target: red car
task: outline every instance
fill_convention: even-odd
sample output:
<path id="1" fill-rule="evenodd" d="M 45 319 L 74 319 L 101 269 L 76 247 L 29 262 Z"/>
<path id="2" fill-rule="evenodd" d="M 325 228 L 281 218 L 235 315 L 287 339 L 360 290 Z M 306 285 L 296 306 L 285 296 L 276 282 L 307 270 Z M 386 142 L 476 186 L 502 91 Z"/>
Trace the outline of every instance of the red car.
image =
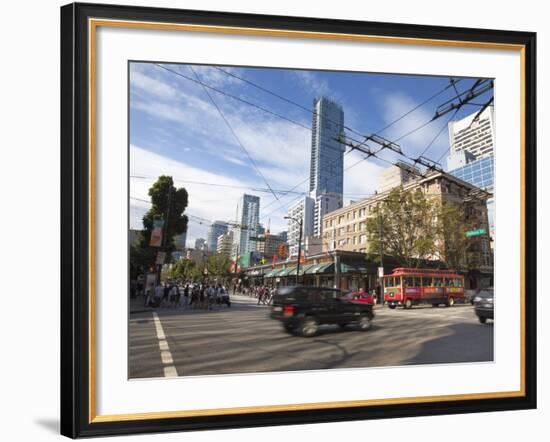
<path id="1" fill-rule="evenodd" d="M 367 304 L 374 305 L 374 300 L 373 295 L 366 292 L 348 292 L 343 296 L 344 298 L 353 302 L 362 303 Z"/>

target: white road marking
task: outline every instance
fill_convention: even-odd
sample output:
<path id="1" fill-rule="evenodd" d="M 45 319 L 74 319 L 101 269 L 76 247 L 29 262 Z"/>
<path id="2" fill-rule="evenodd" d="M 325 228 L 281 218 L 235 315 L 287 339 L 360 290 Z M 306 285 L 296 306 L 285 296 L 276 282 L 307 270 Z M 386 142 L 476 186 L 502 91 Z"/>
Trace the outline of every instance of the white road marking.
<path id="1" fill-rule="evenodd" d="M 157 313 L 153 311 L 153 315 L 158 341 L 159 339 L 159 347 L 161 354 L 161 359 L 164 366 L 164 377 L 177 377 L 178 375 L 177 371 L 174 365 L 173 357 L 172 357 L 160 319 Z"/>

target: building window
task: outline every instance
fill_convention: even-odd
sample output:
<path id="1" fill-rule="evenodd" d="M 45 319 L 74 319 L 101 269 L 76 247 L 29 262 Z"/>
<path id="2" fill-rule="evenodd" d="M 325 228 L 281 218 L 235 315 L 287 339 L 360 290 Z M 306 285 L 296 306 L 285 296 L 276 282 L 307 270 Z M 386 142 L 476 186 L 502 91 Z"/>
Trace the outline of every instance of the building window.
<path id="1" fill-rule="evenodd" d="M 367 239 L 366 235 L 361 235 L 360 238 L 360 243 L 362 244 L 366 244 L 367 240 Z"/>

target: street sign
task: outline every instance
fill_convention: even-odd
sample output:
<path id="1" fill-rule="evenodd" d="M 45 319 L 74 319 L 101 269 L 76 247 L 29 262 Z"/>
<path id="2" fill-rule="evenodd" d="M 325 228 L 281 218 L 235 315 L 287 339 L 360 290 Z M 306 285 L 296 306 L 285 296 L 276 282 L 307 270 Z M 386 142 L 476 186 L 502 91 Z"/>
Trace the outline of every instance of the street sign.
<path id="1" fill-rule="evenodd" d="M 470 237 L 475 236 L 482 235 L 486 233 L 486 229 L 482 228 L 480 229 L 479 229 L 468 231 L 465 234 L 466 237 Z"/>
<path id="2" fill-rule="evenodd" d="M 384 276 L 384 268 L 382 267 L 378 267 L 378 277 L 381 278 Z"/>

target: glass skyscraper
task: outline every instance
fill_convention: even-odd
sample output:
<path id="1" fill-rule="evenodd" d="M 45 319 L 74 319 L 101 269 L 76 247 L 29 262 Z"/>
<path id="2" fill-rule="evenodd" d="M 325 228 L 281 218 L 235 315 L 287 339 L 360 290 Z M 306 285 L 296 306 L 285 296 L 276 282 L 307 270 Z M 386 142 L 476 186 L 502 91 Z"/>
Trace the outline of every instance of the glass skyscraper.
<path id="1" fill-rule="evenodd" d="M 458 178 L 463 180 L 491 193 L 494 193 L 494 156 L 487 157 L 472 161 L 461 167 L 449 171 L 449 173 Z M 492 237 L 494 241 L 495 232 L 494 217 L 494 197 L 491 197 L 487 202 L 488 219 L 491 239 Z"/>
<path id="2" fill-rule="evenodd" d="M 228 223 L 221 221 L 215 221 L 208 227 L 207 243 L 208 251 L 216 253 L 217 248 L 217 243 L 218 237 L 228 232 Z"/>
<path id="3" fill-rule="evenodd" d="M 312 198 L 322 194 L 330 193 L 343 195 L 343 155 L 346 147 L 337 140 L 343 135 L 344 125 L 344 112 L 340 105 L 324 97 L 320 97 L 314 100 L 314 112 L 312 124 L 312 140 L 310 174 L 310 190 Z"/>
<path id="4" fill-rule="evenodd" d="M 240 209 L 238 222 L 240 226 L 236 226 L 233 231 L 233 255 L 237 255 L 242 256 L 248 253 L 256 250 L 256 242 L 250 239 L 257 237 L 260 227 L 259 222 L 260 199 L 258 196 L 243 194 L 243 195 L 239 202 L 239 207 Z"/>

